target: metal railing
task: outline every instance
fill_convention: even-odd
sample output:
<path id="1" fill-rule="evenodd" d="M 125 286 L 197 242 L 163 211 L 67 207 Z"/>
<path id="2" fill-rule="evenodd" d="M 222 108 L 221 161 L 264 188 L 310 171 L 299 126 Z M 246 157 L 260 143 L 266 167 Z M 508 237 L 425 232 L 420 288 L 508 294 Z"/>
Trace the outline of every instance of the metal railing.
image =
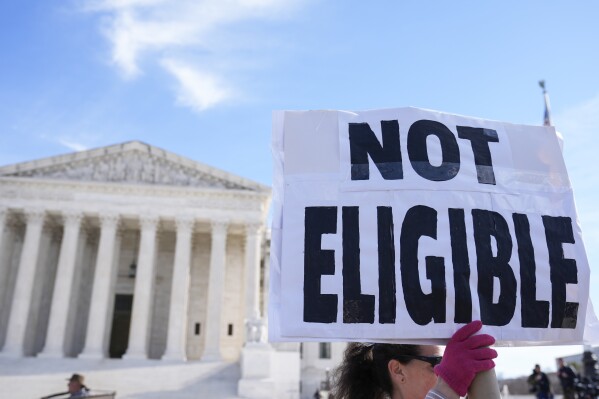
<path id="1" fill-rule="evenodd" d="M 116 391 L 100 390 L 94 390 L 89 391 L 87 396 L 84 397 L 87 399 L 114 399 L 116 396 Z M 60 392 L 62 393 L 57 393 L 42 397 L 41 399 L 67 399 L 71 396 L 69 392 Z"/>

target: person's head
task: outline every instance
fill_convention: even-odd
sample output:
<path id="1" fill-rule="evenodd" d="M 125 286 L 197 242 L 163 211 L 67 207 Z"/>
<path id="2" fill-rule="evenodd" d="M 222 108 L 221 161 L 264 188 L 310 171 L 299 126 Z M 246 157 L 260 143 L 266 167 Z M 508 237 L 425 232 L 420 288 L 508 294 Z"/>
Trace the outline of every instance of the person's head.
<path id="1" fill-rule="evenodd" d="M 558 367 L 562 367 L 564 366 L 564 362 L 562 358 L 558 358 L 557 361 Z"/>
<path id="2" fill-rule="evenodd" d="M 436 384 L 437 378 L 432 367 L 440 361 L 439 349 L 437 346 L 421 345 L 387 344 L 372 344 L 350 343 L 345 352 L 343 362 L 335 372 L 333 382 L 333 394 L 336 399 L 350 399 L 359 398 L 380 399 L 388 396 L 394 399 L 400 398 L 407 399 L 420 399 L 425 397 L 427 392 Z"/>
<path id="3" fill-rule="evenodd" d="M 80 374 L 73 374 L 68 380 L 68 392 L 70 393 L 74 393 L 79 391 L 83 388 L 85 388 L 84 380 L 84 376 Z"/>
<path id="4" fill-rule="evenodd" d="M 537 373 L 541 372 L 541 369 L 539 364 L 536 364 L 533 370 L 536 374 Z"/>

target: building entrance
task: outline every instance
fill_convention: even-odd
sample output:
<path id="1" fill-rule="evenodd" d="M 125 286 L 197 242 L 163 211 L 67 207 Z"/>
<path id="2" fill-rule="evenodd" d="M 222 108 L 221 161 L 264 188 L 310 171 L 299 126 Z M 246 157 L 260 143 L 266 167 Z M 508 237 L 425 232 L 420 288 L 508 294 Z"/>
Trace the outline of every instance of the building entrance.
<path id="1" fill-rule="evenodd" d="M 132 310 L 133 295 L 125 294 L 117 294 L 115 297 L 113 317 L 110 340 L 109 353 L 110 358 L 122 358 L 126 351 L 128 346 L 129 334 Z"/>

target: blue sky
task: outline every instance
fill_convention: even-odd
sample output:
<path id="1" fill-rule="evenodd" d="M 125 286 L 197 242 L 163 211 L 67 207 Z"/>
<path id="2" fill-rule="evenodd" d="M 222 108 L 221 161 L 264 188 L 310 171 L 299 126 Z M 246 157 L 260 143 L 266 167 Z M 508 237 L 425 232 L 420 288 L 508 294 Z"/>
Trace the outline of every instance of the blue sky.
<path id="1" fill-rule="evenodd" d="M 566 162 L 573 185 L 591 268 L 598 271 L 599 213 L 594 207 L 599 178 L 590 161 L 595 159 L 599 121 L 599 26 L 596 22 L 599 3 L 589 0 L 566 3 L 554 1 L 452 2 L 413 1 L 223 0 L 67 0 L 59 2 L 7 0 L 0 4 L 0 165 L 8 164 L 137 139 L 265 184 L 272 184 L 270 145 L 272 109 L 363 109 L 415 106 L 512 123 L 541 124 L 544 106 L 538 81 L 545 78 L 551 98 L 553 122 L 564 137 Z M 503 351 L 496 370 L 505 377 L 527 372 L 536 361 L 552 369 L 554 354 L 578 350 L 571 348 L 510 349 Z M 590 281 L 593 288 L 599 280 L 597 272 Z M 599 305 L 599 291 L 592 294 L 594 303 Z"/>

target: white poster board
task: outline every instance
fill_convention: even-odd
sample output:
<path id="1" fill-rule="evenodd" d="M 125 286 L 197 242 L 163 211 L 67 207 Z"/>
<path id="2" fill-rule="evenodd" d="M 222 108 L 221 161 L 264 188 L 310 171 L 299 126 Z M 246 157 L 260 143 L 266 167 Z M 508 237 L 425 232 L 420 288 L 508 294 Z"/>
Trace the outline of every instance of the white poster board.
<path id="1" fill-rule="evenodd" d="M 332 111 L 276 111 L 273 116 L 274 191 L 269 306 L 269 340 L 274 341 L 325 341 L 434 342 L 450 337 L 457 327 L 477 318 L 483 321 L 484 331 L 495 336 L 499 345 L 525 345 L 583 342 L 589 290 L 589 269 L 570 184 L 556 131 L 551 127 L 515 125 L 413 108 L 401 108 L 358 112 Z"/>

